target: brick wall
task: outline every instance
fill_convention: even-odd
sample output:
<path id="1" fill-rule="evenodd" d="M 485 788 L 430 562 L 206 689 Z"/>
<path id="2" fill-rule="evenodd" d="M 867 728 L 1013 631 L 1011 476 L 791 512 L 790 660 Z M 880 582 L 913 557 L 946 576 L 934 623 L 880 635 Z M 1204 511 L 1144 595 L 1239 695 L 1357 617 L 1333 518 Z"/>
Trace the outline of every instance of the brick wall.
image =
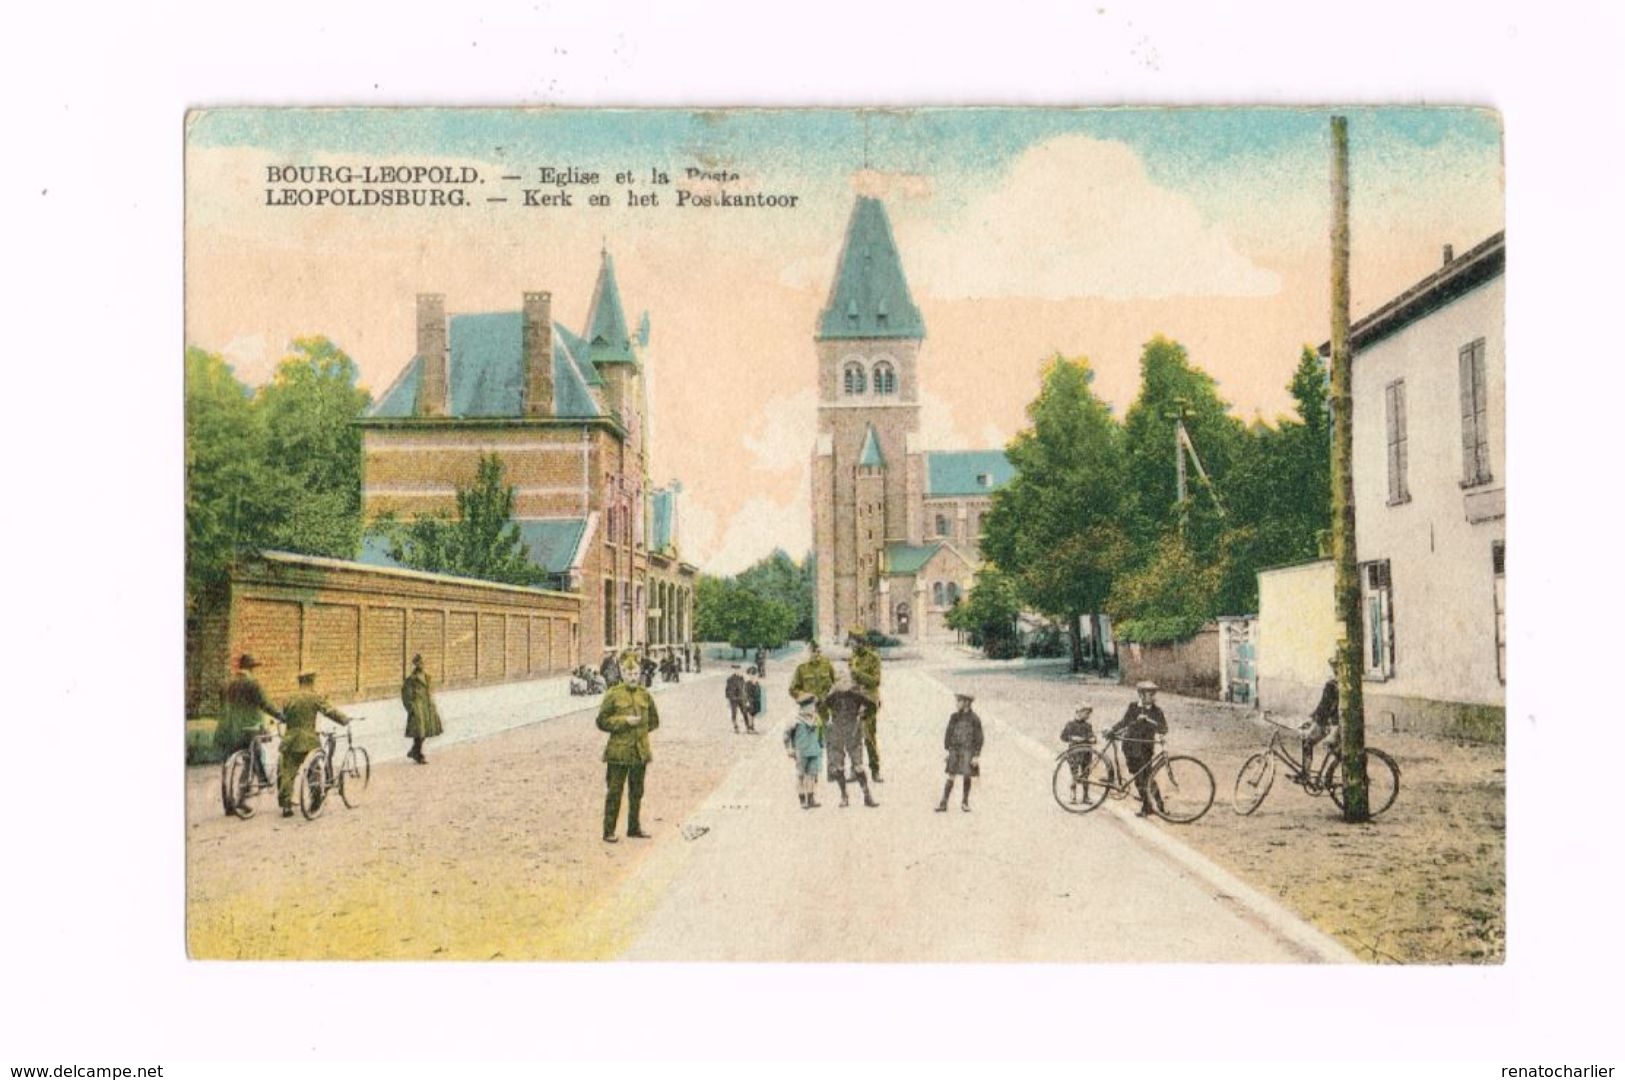
<path id="1" fill-rule="evenodd" d="M 1183 641 L 1161 644 L 1119 643 L 1119 657 L 1122 683 L 1130 686 L 1142 680 L 1154 681 L 1163 691 L 1219 701 L 1221 682 L 1218 624 L 1212 623 Z"/>

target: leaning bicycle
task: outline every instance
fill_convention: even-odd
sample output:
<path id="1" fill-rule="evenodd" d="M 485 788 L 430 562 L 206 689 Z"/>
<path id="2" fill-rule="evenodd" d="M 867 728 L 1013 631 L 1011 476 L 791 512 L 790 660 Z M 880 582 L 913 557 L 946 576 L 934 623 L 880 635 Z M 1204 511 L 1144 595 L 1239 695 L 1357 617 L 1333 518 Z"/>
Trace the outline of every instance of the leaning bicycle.
<path id="1" fill-rule="evenodd" d="M 1311 796 L 1329 795 L 1340 811 L 1345 805 L 1344 759 L 1339 749 L 1329 748 L 1319 768 L 1304 769 L 1298 739 L 1287 740 L 1286 735 L 1299 736 L 1298 732 L 1273 720 L 1266 714 L 1264 719 L 1274 727 L 1268 748 L 1250 757 L 1237 774 L 1232 804 L 1237 815 L 1248 816 L 1255 812 L 1269 793 L 1279 769 L 1284 765 L 1287 778 Z M 1377 817 L 1393 804 L 1399 791 L 1400 771 L 1394 759 L 1383 750 L 1368 747 L 1364 750 L 1368 811 L 1371 817 Z"/>
<path id="2" fill-rule="evenodd" d="M 1124 766 L 1118 734 L 1106 731 L 1104 750 L 1091 743 L 1073 744 L 1057 758 L 1052 785 L 1054 797 L 1063 810 L 1083 815 L 1101 806 L 1108 797 L 1124 799 L 1136 788 L 1136 780 L 1145 778 L 1153 812 L 1165 820 L 1180 824 L 1193 822 L 1202 817 L 1215 801 L 1216 785 L 1210 770 L 1203 762 L 1187 755 L 1168 755 L 1165 750 L 1165 740 L 1158 736 L 1155 755 L 1138 770 L 1131 772 Z"/>
<path id="3" fill-rule="evenodd" d="M 321 745 L 307 755 L 299 767 L 295 782 L 296 798 L 303 816 L 312 821 L 322 813 L 332 792 L 336 791 L 346 807 L 353 808 L 359 805 L 370 781 L 370 757 L 365 748 L 354 745 L 350 728 L 346 726 L 342 729 L 343 747 L 339 746 L 340 733 L 329 730 L 320 733 Z"/>

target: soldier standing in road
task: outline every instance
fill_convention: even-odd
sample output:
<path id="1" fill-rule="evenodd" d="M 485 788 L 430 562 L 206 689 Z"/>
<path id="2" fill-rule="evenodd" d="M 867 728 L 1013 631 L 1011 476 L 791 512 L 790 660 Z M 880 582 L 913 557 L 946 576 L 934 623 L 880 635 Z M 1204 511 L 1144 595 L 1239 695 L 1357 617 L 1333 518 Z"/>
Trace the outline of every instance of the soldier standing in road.
<path id="1" fill-rule="evenodd" d="M 249 745 L 255 734 L 263 728 L 263 716 L 268 714 L 281 721 L 284 717 L 268 700 L 258 682 L 250 673 L 258 664 L 252 655 L 246 653 L 239 656 L 237 673 L 222 691 L 222 705 L 221 716 L 214 732 L 213 743 L 217 752 L 224 758 Z M 265 765 L 257 760 L 253 762 L 263 776 Z"/>
<path id="2" fill-rule="evenodd" d="M 307 669 L 298 675 L 298 691 L 284 706 L 283 712 L 286 729 L 282 743 L 278 781 L 278 799 L 283 817 L 291 817 L 296 774 L 305 757 L 321 746 L 316 726 L 317 715 L 323 715 L 340 724 L 349 725 L 352 719 L 332 705 L 316 689 L 316 672 Z"/>
<path id="3" fill-rule="evenodd" d="M 749 705 L 745 680 L 740 673 L 739 665 L 733 665 L 732 671 L 725 683 L 725 697 L 729 705 L 730 719 L 736 734 L 740 732 L 740 718 L 743 717 L 746 731 L 753 731 L 753 720 Z"/>
<path id="4" fill-rule="evenodd" d="M 790 696 L 797 701 L 806 696 L 815 698 L 820 730 L 827 724 L 829 712 L 824 700 L 834 687 L 835 675 L 832 664 L 822 653 L 819 644 L 815 640 L 809 642 L 810 656 L 798 666 L 793 674 L 789 690 Z"/>
<path id="5" fill-rule="evenodd" d="M 840 807 L 849 806 L 847 787 L 849 779 L 857 781 L 863 793 L 865 807 L 875 807 L 879 805 L 871 795 L 865 770 L 862 717 L 872 702 L 851 677 L 841 681 L 823 700 L 828 713 L 824 731 L 830 780 L 838 784 L 841 795 Z"/>
<path id="6" fill-rule="evenodd" d="M 659 726 L 658 712 L 649 690 L 630 682 L 621 682 L 607 690 L 597 718 L 597 727 L 609 735 L 602 759 L 606 764 L 606 794 L 603 819 L 603 841 L 615 844 L 623 788 L 628 800 L 627 833 L 628 838 L 647 838 L 641 827 L 640 811 L 647 765 L 652 758 L 649 735 Z M 637 664 L 636 654 L 629 652 L 621 658 L 623 667 Z"/>
<path id="7" fill-rule="evenodd" d="M 872 776 L 876 783 L 882 782 L 877 739 L 878 710 L 880 706 L 881 659 L 863 636 L 861 629 L 853 628 L 850 639 L 852 643 L 851 670 L 859 686 L 870 700 L 862 719 L 865 745 Z"/>
<path id="8" fill-rule="evenodd" d="M 1169 729 L 1162 709 L 1155 704 L 1156 684 L 1148 680 L 1137 683 L 1138 701 L 1130 704 L 1123 718 L 1110 731 L 1122 741 L 1125 764 L 1133 778 L 1142 803 L 1137 816 L 1152 816 L 1154 805 L 1160 808 L 1162 801 L 1160 791 L 1147 775 L 1147 767 L 1155 754 L 1155 741 L 1158 735 L 1165 735 Z"/>
<path id="9" fill-rule="evenodd" d="M 982 722 L 972 709 L 973 695 L 959 692 L 956 696 L 958 709 L 950 716 L 945 734 L 944 745 L 947 752 L 946 771 L 948 778 L 936 812 L 947 812 L 955 776 L 962 777 L 962 811 L 969 812 L 969 797 L 972 779 L 979 775 L 979 756 L 983 747 L 984 738 Z"/>
<path id="10" fill-rule="evenodd" d="M 443 725 L 432 695 L 432 689 L 429 677 L 424 669 L 421 655 L 413 655 L 412 668 L 402 685 L 401 698 L 407 713 L 405 736 L 413 741 L 407 757 L 420 765 L 428 764 L 422 750 L 424 739 L 438 736 L 443 733 Z"/>

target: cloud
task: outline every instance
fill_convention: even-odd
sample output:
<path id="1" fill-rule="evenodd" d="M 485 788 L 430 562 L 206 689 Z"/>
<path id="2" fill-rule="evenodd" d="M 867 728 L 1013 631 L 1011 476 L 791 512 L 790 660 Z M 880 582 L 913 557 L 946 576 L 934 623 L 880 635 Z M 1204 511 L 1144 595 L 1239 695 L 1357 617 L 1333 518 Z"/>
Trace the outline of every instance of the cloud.
<path id="1" fill-rule="evenodd" d="M 817 393 L 811 387 L 796 393 L 773 398 L 761 407 L 758 420 L 743 437 L 744 448 L 755 458 L 753 464 L 756 469 L 774 472 L 796 469 L 807 475 L 817 431 Z"/>
<path id="2" fill-rule="evenodd" d="M 923 446 L 933 450 L 959 450 L 971 448 L 970 444 L 960 432 L 955 422 L 954 411 L 946 400 L 926 390 L 921 390 L 918 396 L 921 404 L 920 435 Z"/>
<path id="3" fill-rule="evenodd" d="M 798 492 L 788 504 L 761 497 L 748 500 L 731 518 L 716 550 L 702 563 L 707 572 L 724 575 L 738 573 L 779 547 L 799 560 L 811 548 L 812 534 L 810 487 Z"/>

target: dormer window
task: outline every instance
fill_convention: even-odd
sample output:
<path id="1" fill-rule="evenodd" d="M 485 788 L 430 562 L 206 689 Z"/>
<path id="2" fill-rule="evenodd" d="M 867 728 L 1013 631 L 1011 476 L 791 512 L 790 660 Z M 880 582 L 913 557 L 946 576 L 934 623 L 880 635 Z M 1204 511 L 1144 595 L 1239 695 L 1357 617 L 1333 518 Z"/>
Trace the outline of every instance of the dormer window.
<path id="1" fill-rule="evenodd" d="M 860 314 L 858 306 L 855 298 L 849 300 L 846 314 L 848 319 L 853 322 L 857 322 Z"/>
<path id="2" fill-rule="evenodd" d="M 881 361 L 874 367 L 873 378 L 874 392 L 878 395 L 890 395 L 896 393 L 896 377 L 895 370 L 889 362 Z"/>
<path id="3" fill-rule="evenodd" d="M 843 389 L 845 394 L 851 396 L 860 395 L 865 392 L 867 381 L 866 373 L 862 364 L 854 361 L 846 364 L 843 373 Z"/>
<path id="4" fill-rule="evenodd" d="M 988 473 L 981 473 L 977 475 L 977 483 L 980 487 L 989 488 L 992 486 L 992 476 Z"/>

